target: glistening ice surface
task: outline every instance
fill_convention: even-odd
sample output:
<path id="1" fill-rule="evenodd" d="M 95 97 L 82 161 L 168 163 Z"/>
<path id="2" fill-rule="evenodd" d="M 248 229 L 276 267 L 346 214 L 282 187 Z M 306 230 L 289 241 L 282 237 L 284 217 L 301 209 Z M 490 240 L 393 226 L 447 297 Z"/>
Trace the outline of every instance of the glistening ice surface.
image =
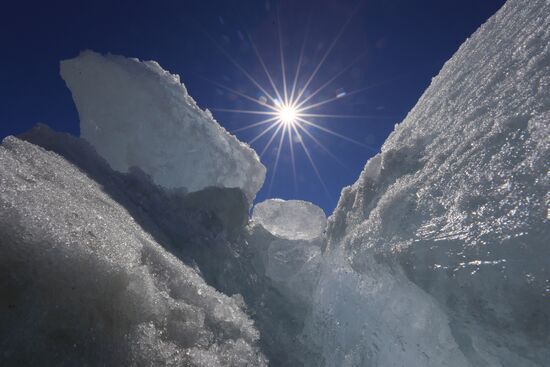
<path id="1" fill-rule="evenodd" d="M 377 156 L 370 159 L 357 182 L 343 191 L 337 208 L 329 221 L 327 233 L 328 243 L 320 278 L 305 332 L 322 348 L 325 363 L 332 366 L 547 366 L 550 359 L 550 229 L 548 220 L 550 180 L 550 2 L 542 0 L 509 2 L 468 40 L 446 64 L 405 120 L 392 133 Z"/>
<path id="2" fill-rule="evenodd" d="M 0 299 L 0 345 L 2 365 L 105 365 L 234 366 L 264 365 L 264 358 L 255 346 L 259 335 L 252 322 L 242 310 L 238 300 L 225 296 L 206 284 L 197 271 L 184 264 L 165 249 L 130 216 L 128 210 L 110 197 L 103 187 L 60 156 L 13 137 L 7 137 L 0 147 L 0 272 L 1 276 Z M 104 179 L 122 187 L 115 174 Z M 101 171 L 102 164 L 89 161 L 90 165 Z M 164 237 L 164 246 L 170 243 Z M 87 152 L 82 149 L 73 152 Z"/>

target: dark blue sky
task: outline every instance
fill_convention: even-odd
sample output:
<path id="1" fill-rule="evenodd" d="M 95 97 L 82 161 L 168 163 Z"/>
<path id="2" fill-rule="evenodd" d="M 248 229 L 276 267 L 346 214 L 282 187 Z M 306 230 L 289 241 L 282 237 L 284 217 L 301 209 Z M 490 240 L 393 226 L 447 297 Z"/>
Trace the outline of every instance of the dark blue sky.
<path id="1" fill-rule="evenodd" d="M 313 100 L 318 101 L 346 92 L 369 86 L 365 91 L 320 107 L 315 113 L 374 116 L 370 118 L 346 119 L 314 119 L 316 123 L 372 147 L 366 148 L 315 129 L 308 130 L 342 162 L 343 166 L 306 136 L 304 140 L 328 189 L 327 196 L 299 144 L 295 142 L 297 179 L 294 186 L 288 142 L 284 144 L 276 176 L 271 187 L 275 149 L 269 149 L 261 159 L 268 168 L 266 183 L 258 196 L 258 201 L 269 197 L 296 198 L 314 202 L 330 214 L 335 206 L 342 187 L 355 181 L 365 163 L 379 148 L 396 123 L 400 122 L 415 103 L 446 60 L 450 58 L 464 40 L 503 4 L 503 0 L 421 0 L 339 0 L 269 1 L 263 0 L 92 1 L 50 2 L 4 1 L 0 13 L 0 39 L 3 51 L 0 72 L 0 137 L 27 131 L 37 122 L 44 122 L 59 131 L 67 131 L 79 135 L 78 116 L 69 92 L 59 75 L 59 60 L 76 56 L 82 50 L 87 49 L 158 61 L 167 70 L 179 74 L 190 93 L 202 108 L 258 109 L 254 105 L 213 85 L 208 80 L 218 82 L 255 97 L 262 95 L 217 48 L 210 38 L 219 43 L 265 87 L 270 87 L 246 36 L 249 32 L 277 82 L 281 83 L 276 20 L 276 8 L 280 14 L 287 71 L 291 80 L 308 23 L 309 33 L 301 75 L 307 78 L 357 4 L 361 4 L 309 89 L 314 90 L 360 55 L 365 56 Z M 216 119 L 229 131 L 257 121 L 263 117 L 214 111 Z M 247 142 L 262 130 L 258 128 L 235 133 L 242 140 Z M 268 134 L 253 145 L 260 152 L 269 138 Z"/>

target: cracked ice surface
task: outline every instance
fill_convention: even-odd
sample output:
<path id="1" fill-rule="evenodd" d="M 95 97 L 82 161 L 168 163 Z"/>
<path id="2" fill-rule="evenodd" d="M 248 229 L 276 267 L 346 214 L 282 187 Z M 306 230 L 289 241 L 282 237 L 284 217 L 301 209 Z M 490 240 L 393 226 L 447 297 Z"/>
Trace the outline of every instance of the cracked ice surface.
<path id="1" fill-rule="evenodd" d="M 126 172 L 132 166 L 138 167 L 151 176 L 156 183 L 168 188 L 179 188 L 184 187 L 190 191 L 197 191 L 209 186 L 241 188 L 251 203 L 265 178 L 265 169 L 252 149 L 232 136 L 216 122 L 209 111 L 202 111 L 188 93 L 178 76 L 162 69 L 158 63 L 111 55 L 104 56 L 87 50 L 75 58 L 61 62 L 61 74 L 70 89 L 80 117 L 81 136 L 90 142 L 115 170 Z"/>

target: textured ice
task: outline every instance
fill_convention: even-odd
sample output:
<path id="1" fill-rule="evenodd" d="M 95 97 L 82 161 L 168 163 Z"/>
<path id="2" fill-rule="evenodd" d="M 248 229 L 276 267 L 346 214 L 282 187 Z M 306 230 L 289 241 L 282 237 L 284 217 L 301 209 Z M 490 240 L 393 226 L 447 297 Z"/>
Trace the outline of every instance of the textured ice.
<path id="1" fill-rule="evenodd" d="M 156 183 L 168 188 L 179 188 L 184 187 L 190 191 L 196 191 L 209 186 L 241 188 L 251 202 L 264 182 L 265 170 L 254 151 L 231 135 L 216 122 L 208 110 L 202 111 L 191 97 L 177 75 L 170 74 L 153 61 L 142 62 L 138 60 L 111 55 L 105 56 L 86 50 L 79 57 L 61 62 L 61 74 L 71 91 L 80 117 L 81 136 L 90 142 L 115 170 L 125 172 L 135 165 L 151 176 Z"/>
<path id="2" fill-rule="evenodd" d="M 244 229 L 248 221 L 249 204 L 243 193 L 238 189 L 210 188 L 187 194 L 181 190 L 167 190 L 154 184 L 149 177 L 135 167 L 127 174 L 113 171 L 86 141 L 67 134 L 57 133 L 40 123 L 31 131 L 22 135 L 22 139 L 56 153 L 77 167 L 105 193 L 123 207 L 136 223 L 172 253 L 185 262 L 200 270 L 201 277 L 209 284 L 225 294 L 234 295 L 233 299 L 240 305 L 245 305 L 261 335 L 259 345 L 270 361 L 270 366 L 294 366 L 313 359 L 307 344 L 296 339 L 302 329 L 305 309 L 305 304 L 295 297 L 290 298 L 280 291 L 281 283 L 275 284 L 265 275 L 265 271 L 257 261 L 264 244 L 269 244 L 277 239 L 259 225 L 254 225 L 250 232 Z M 42 356 L 47 363 L 57 360 L 54 355 Z M 58 264 L 63 267 L 63 259 L 58 259 Z"/>
<path id="3" fill-rule="evenodd" d="M 133 192 L 135 202 L 150 206 L 147 211 L 154 211 L 154 199 L 163 198 L 161 191 L 150 190 L 139 200 L 139 176 L 122 176 L 108 171 L 105 163 L 94 161 L 93 150 L 79 145 L 78 139 L 68 137 L 62 140 L 64 152 L 87 165 L 87 173 L 57 154 L 13 137 L 7 137 L 0 147 L 0 322 L 0 346 L 2 365 L 35 365 L 230 366 L 261 366 L 266 362 L 256 346 L 259 334 L 252 322 L 243 311 L 241 298 L 225 296 L 206 284 L 198 272 L 171 255 L 158 241 L 170 248 L 169 239 L 159 231 L 145 232 L 142 226 L 155 228 L 140 211 L 140 206 L 120 205 L 128 190 Z M 44 126 L 27 138 L 54 145 Z M 93 180 L 94 176 L 101 177 L 101 184 Z M 165 200 L 165 210 L 169 210 L 170 204 Z M 178 223 L 186 228 L 186 221 Z"/>
<path id="4" fill-rule="evenodd" d="M 311 203 L 299 200 L 292 200 L 270 199 L 255 205 L 252 218 L 256 222 L 260 224 L 267 230 L 274 235 L 282 238 L 310 240 L 320 237 L 325 229 L 326 223 L 326 217 L 322 209 Z"/>
<path id="5" fill-rule="evenodd" d="M 321 348 L 324 362 L 329 366 L 547 366 L 550 356 L 550 163 L 550 2 L 543 0 L 523 1 L 511 0 L 468 39 L 445 65 L 413 109 L 386 141 L 380 154 L 370 159 L 356 184 L 344 189 L 335 212 L 329 221 L 321 274 L 303 335 Z"/>

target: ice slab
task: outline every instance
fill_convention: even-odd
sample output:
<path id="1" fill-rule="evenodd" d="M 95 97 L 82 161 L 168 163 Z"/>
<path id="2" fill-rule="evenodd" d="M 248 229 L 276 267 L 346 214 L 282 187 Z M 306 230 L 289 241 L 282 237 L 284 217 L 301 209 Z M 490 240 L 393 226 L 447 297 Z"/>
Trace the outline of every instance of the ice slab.
<path id="1" fill-rule="evenodd" d="M 321 249 L 324 239 L 326 220 L 323 210 L 310 202 L 295 200 L 269 199 L 254 206 L 252 218 L 254 226 L 260 226 L 269 232 L 271 236 L 262 236 L 260 231 L 253 226 L 249 244 L 256 249 L 259 260 L 258 272 L 265 274 L 273 283 L 291 302 L 305 304 L 309 303 L 317 279 L 321 257 Z"/>
<path id="2" fill-rule="evenodd" d="M 343 190 L 337 209 L 329 221 L 321 274 L 303 336 L 321 348 L 326 365 L 365 366 L 546 366 L 550 357 L 550 230 L 548 212 L 550 196 L 550 2 L 543 0 L 524 1 L 510 0 L 460 47 L 456 54 L 448 61 L 412 110 L 386 141 L 380 154 L 370 160 L 356 183 Z"/>
<path id="3" fill-rule="evenodd" d="M 156 183 L 168 188 L 184 187 L 190 191 L 196 191 L 211 186 L 242 189 L 251 203 L 265 178 L 265 169 L 252 149 L 229 133 L 214 120 L 210 112 L 201 110 L 188 93 L 178 76 L 162 69 L 158 63 L 112 55 L 103 55 L 90 51 L 84 51 L 77 58 L 61 61 L 61 75 L 70 89 L 79 114 L 81 136 L 90 142 L 115 170 L 126 172 L 132 166 L 138 167 L 151 176 Z"/>
<path id="4" fill-rule="evenodd" d="M 205 283 L 200 274 L 167 251 L 158 241 L 168 242 L 167 237 L 157 232 L 154 237 L 140 226 L 146 218 L 147 209 L 141 216 L 130 216 L 130 210 L 112 197 L 134 190 L 134 200 L 138 200 L 141 188 L 133 187 L 139 181 L 123 180 L 103 168 L 104 162 L 94 162 L 94 152 L 79 145 L 79 139 L 61 137 L 67 155 L 80 154 L 74 159 L 84 162 L 80 169 L 59 155 L 13 137 L 7 137 L 0 147 L 0 298 L 0 338 L 3 362 L 7 365 L 107 365 L 264 366 L 266 362 L 257 345 L 259 333 L 242 309 L 242 298 L 223 295 Z M 163 195 L 153 190 L 140 202 L 148 206 Z M 57 139 L 42 128 L 34 133 L 36 140 Z M 188 226 L 183 215 L 179 226 Z M 92 180 L 91 175 L 103 183 Z"/>
<path id="5" fill-rule="evenodd" d="M 254 206 L 252 219 L 261 225 L 272 234 L 278 237 L 294 240 L 310 240 L 321 237 L 326 225 L 326 217 L 322 209 L 309 202 L 297 200 L 293 200 L 269 199 Z"/>

